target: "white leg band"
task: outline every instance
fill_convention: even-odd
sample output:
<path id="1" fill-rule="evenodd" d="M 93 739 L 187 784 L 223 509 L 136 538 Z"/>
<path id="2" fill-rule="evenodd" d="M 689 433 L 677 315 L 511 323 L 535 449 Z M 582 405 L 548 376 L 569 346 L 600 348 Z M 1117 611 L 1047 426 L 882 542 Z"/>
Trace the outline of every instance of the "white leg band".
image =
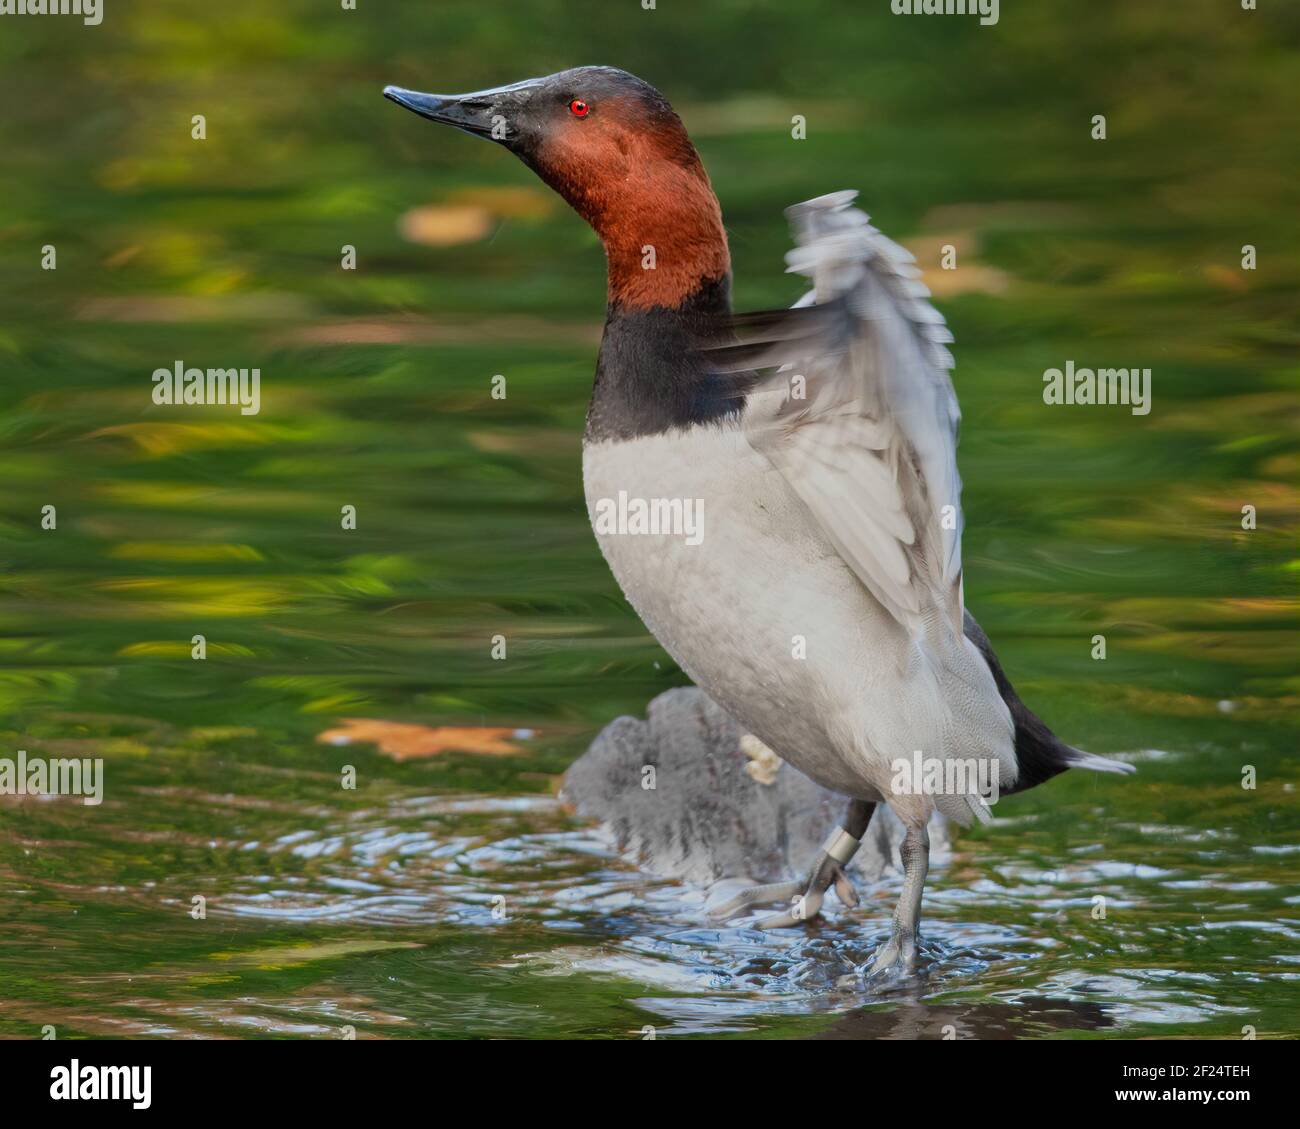
<path id="1" fill-rule="evenodd" d="M 829 837 L 823 847 L 824 852 L 841 865 L 845 865 L 854 857 L 860 846 L 860 841 L 842 828 L 836 828 Z"/>

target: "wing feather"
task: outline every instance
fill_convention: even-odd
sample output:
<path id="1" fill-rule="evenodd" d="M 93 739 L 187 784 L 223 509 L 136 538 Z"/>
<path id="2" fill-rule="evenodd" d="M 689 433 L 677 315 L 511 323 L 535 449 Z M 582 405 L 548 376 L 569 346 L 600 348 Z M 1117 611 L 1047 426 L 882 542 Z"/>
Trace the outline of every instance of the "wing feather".
<path id="1" fill-rule="evenodd" d="M 797 244 L 787 257 L 790 270 L 809 277 L 813 288 L 793 309 L 740 316 L 731 323 L 732 338 L 711 350 L 711 361 L 720 371 L 768 370 L 751 389 L 744 424 L 748 441 L 778 469 L 818 521 L 831 543 L 875 597 L 908 631 L 921 636 L 940 626 L 962 633 L 960 478 L 955 457 L 960 413 L 949 375 L 951 333 L 931 303 L 910 254 L 877 231 L 852 203 L 856 193 L 842 192 L 808 201 L 788 210 Z"/>

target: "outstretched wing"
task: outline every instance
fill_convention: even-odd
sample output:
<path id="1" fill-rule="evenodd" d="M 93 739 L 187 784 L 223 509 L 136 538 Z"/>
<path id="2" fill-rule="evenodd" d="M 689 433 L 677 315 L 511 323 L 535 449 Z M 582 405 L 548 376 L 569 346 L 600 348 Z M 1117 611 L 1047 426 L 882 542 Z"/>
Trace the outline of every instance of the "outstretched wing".
<path id="1" fill-rule="evenodd" d="M 840 191 L 788 209 L 797 245 L 787 256 L 790 270 L 810 277 L 814 288 L 792 309 L 736 317 L 730 324 L 732 338 L 709 349 L 710 364 L 720 372 L 761 371 L 750 391 L 743 424 L 750 444 L 769 459 L 813 514 L 841 556 L 880 603 L 914 636 L 940 629 L 962 633 L 960 480 L 956 463 L 959 410 L 949 375 L 951 334 L 931 304 L 910 254 L 878 232 L 852 203 L 856 193 Z"/>

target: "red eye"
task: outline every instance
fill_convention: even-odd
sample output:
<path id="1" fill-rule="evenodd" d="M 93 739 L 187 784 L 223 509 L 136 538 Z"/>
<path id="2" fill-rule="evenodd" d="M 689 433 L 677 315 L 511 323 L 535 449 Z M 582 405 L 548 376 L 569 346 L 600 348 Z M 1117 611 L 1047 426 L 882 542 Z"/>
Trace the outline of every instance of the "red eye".
<path id="1" fill-rule="evenodd" d="M 577 117 L 581 118 L 589 115 L 589 106 L 584 100 L 576 99 L 570 102 L 569 107 L 570 111 Z"/>

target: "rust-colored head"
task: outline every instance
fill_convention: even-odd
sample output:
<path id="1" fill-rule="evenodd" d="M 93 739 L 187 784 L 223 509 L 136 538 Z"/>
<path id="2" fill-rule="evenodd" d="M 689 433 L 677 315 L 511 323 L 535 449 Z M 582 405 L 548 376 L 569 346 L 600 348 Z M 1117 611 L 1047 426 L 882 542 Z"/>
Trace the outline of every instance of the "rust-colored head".
<path id="1" fill-rule="evenodd" d="M 731 265 L 718 203 L 706 173 L 679 117 L 658 90 L 627 72 L 607 67 L 583 67 L 504 87 L 456 96 L 429 95 L 388 87 L 384 95 L 421 115 L 495 141 L 512 150 L 594 227 L 605 245 L 609 269 L 609 302 L 616 307 L 638 309 L 680 306 L 707 284 L 726 278 Z"/>

